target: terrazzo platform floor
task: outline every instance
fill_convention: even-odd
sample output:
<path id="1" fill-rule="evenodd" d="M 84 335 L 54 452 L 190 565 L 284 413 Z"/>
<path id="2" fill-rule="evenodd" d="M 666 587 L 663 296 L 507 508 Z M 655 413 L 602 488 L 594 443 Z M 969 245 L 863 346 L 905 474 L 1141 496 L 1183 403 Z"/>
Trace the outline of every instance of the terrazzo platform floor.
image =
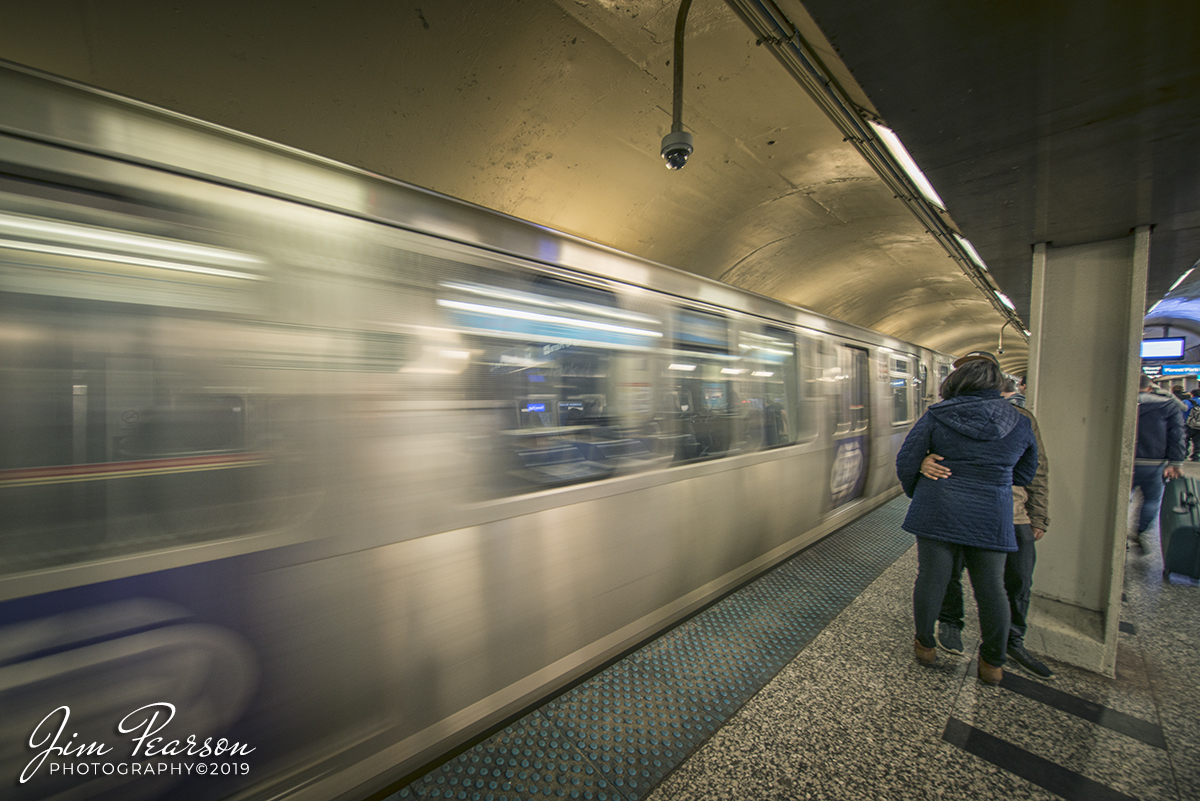
<path id="1" fill-rule="evenodd" d="M 1000 688 L 976 681 L 977 622 L 970 619 L 964 638 L 966 657 L 940 653 L 934 668 L 920 667 L 911 654 L 911 591 L 916 572 L 915 547 L 889 568 L 745 706 L 648 796 L 649 801 L 808 799 L 1110 799 L 1200 800 L 1200 587 L 1164 583 L 1157 531 L 1151 531 L 1146 551 L 1135 546 L 1126 553 L 1125 597 L 1115 679 L 1048 661 L 1058 676 L 1043 682 L 1009 668 Z M 1200 477 L 1200 465 L 1187 465 L 1186 473 Z M 967 598 L 968 618 L 973 618 L 973 599 Z"/>
<path id="2" fill-rule="evenodd" d="M 983 686 L 975 679 L 978 630 L 968 583 L 966 656 L 940 655 L 934 668 L 918 666 L 912 655 L 911 592 L 917 564 L 911 537 L 898 529 L 907 501 L 901 497 L 835 534 L 641 649 L 387 797 L 387 801 L 417 798 L 504 799 L 581 798 L 603 801 L 766 801 L 770 799 L 1079 799 L 1083 801 L 1138 799 L 1200 799 L 1200 648 L 1200 587 L 1163 584 L 1156 531 L 1147 548 L 1128 551 L 1117 677 L 1110 678 L 1051 662 L 1058 677 L 1045 683 L 1009 668 L 1000 687 Z M 1200 478 L 1200 464 L 1186 468 Z"/>

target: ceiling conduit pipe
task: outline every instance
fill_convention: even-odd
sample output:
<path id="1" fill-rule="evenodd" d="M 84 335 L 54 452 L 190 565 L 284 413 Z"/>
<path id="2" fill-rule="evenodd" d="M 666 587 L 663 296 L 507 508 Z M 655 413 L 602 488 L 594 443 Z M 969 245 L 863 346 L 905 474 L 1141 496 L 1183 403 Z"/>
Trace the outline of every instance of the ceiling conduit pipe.
<path id="1" fill-rule="evenodd" d="M 997 353 L 1002 354 L 1004 353 L 1003 338 L 1003 332 L 1005 327 L 1014 323 L 1012 320 L 1006 320 L 999 330 L 999 337 Z"/>
<path id="2" fill-rule="evenodd" d="M 687 16 L 692 0 L 681 0 L 675 27 L 674 49 L 673 116 L 671 132 L 662 139 L 661 154 L 668 169 L 677 170 L 682 168 L 693 151 L 693 138 L 691 134 L 683 130 L 682 116 L 684 63 L 684 34 Z"/>
<path id="3" fill-rule="evenodd" d="M 758 37 L 757 44 L 770 46 L 777 59 L 843 133 L 885 182 L 943 247 L 998 312 L 1023 336 L 1025 328 L 1017 313 L 1002 304 L 991 281 L 954 237 L 954 232 L 931 203 L 924 199 L 900 166 L 869 128 L 860 111 L 801 35 L 799 29 L 778 7 L 773 0 L 727 0 L 728 4 Z"/>

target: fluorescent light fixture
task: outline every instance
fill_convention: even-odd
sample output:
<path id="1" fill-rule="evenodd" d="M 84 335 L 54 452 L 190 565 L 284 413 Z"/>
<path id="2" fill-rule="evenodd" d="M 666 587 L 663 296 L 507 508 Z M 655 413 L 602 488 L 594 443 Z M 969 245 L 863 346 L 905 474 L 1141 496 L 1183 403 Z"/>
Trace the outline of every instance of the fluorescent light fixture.
<path id="1" fill-rule="evenodd" d="M 912 158 L 895 133 L 888 128 L 872 121 L 868 121 L 873 130 L 899 165 L 925 198 L 939 208 L 945 210 L 945 204 Z"/>
<path id="2" fill-rule="evenodd" d="M 768 377 L 772 377 L 775 373 L 772 371 L 755 371 L 750 374 L 754 377 L 759 377 L 763 378 Z"/>
<path id="3" fill-rule="evenodd" d="M 1163 301 L 1159 300 L 1148 310 L 1147 315 L 1148 316 L 1154 312 L 1159 306 Z"/>
<path id="4" fill-rule="evenodd" d="M 745 373 L 747 371 L 745 369 L 735 368 L 722 368 L 720 372 L 727 375 L 740 375 Z"/>
<path id="5" fill-rule="evenodd" d="M 952 235 L 955 240 L 968 254 L 978 267 L 987 272 L 988 267 L 970 241 L 955 233 Z"/>
<path id="6" fill-rule="evenodd" d="M 1172 285 L 1168 291 L 1168 293 L 1175 289 L 1192 273 L 1195 268 L 1193 267 L 1180 276 Z"/>
<path id="7" fill-rule="evenodd" d="M 689 372 L 696 370 L 697 365 L 693 364 L 677 363 L 673 363 L 668 366 L 668 370 L 673 370 Z"/>
<path id="8" fill-rule="evenodd" d="M 1001 302 L 1005 306 L 1009 309 L 1015 311 L 1015 306 L 1009 297 L 1002 292 L 996 291 L 994 293 Z"/>

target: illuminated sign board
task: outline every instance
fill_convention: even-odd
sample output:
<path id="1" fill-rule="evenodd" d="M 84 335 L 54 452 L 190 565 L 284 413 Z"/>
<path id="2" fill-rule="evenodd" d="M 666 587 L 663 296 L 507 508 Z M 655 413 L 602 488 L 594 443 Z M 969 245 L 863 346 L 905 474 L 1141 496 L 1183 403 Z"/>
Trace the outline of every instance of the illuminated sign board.
<path id="1" fill-rule="evenodd" d="M 1184 338 L 1163 338 L 1143 339 L 1141 343 L 1141 359 L 1179 359 L 1184 357 L 1185 342 Z"/>
<path id="2" fill-rule="evenodd" d="M 1167 376 L 1190 375 L 1200 375 L 1200 364 L 1178 364 L 1174 365 L 1162 365 L 1161 375 Z"/>

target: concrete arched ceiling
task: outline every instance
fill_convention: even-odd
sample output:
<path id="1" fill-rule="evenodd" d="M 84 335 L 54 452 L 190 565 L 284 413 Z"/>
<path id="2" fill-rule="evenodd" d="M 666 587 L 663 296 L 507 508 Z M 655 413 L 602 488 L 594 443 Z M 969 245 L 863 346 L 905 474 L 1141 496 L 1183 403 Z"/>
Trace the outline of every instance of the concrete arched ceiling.
<path id="1" fill-rule="evenodd" d="M 995 349 L 1003 318 L 926 230 L 728 7 L 714 0 L 694 3 L 688 23 L 684 123 L 696 137 L 696 153 L 682 172 L 665 170 L 657 150 L 671 123 L 672 42 L 677 0 L 443 0 L 418 6 L 374 1 L 275 3 L 44 0 L 41 4 L 4 2 L 0 57 L 371 170 L 941 350 Z M 1027 348 L 1009 328 L 1004 362 L 1015 370 L 1023 365 Z M 850 86 L 865 107 L 867 95 Z"/>

